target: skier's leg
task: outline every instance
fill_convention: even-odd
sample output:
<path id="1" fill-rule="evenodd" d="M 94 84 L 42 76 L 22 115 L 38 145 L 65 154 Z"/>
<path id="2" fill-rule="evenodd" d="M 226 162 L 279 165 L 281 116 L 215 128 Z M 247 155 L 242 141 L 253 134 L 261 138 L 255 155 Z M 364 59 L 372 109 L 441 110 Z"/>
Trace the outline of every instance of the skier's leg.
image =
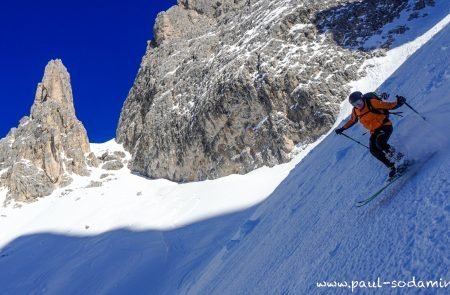
<path id="1" fill-rule="evenodd" d="M 379 132 L 379 136 L 377 136 L 376 141 L 377 148 L 381 150 L 386 154 L 388 155 L 396 153 L 395 152 L 395 151 L 388 143 L 388 141 L 393 131 L 393 127 L 390 125 L 385 125 L 376 130 Z"/>
<path id="2" fill-rule="evenodd" d="M 400 152 L 396 152 L 396 149 L 392 146 L 387 143 L 393 131 L 393 127 L 390 125 L 379 127 L 380 131 L 385 133 L 377 137 L 377 141 L 376 143 L 378 148 L 382 150 L 385 154 L 387 159 L 394 162 L 398 164 L 400 162 L 404 155 Z"/>
<path id="3" fill-rule="evenodd" d="M 394 163 L 388 160 L 384 151 L 385 150 L 389 151 L 390 146 L 387 142 L 389 138 L 392 133 L 392 126 L 384 126 L 374 131 L 370 138 L 370 150 L 371 154 L 389 168 L 394 166 Z M 386 131 L 384 127 L 389 127 Z"/>

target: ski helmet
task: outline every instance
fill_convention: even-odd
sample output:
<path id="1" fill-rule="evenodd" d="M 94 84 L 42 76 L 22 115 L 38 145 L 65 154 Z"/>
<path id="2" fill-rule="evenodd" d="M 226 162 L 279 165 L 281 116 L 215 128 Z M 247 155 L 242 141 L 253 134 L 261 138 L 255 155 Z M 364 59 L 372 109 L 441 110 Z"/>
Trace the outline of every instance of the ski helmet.
<path id="1" fill-rule="evenodd" d="M 353 105 L 356 101 L 364 99 L 363 98 L 363 94 L 361 92 L 357 91 L 352 93 L 351 93 L 349 97 L 349 103 Z"/>

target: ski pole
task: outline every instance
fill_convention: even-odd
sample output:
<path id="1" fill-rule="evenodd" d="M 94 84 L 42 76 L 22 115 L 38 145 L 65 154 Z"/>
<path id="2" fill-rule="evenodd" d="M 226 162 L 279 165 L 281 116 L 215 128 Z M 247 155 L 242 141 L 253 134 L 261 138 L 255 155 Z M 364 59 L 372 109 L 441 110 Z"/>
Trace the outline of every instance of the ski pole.
<path id="1" fill-rule="evenodd" d="M 353 141 L 366 148 L 369 149 L 369 147 L 356 140 L 349 136 L 343 133 L 339 133 L 342 135 Z"/>
<path id="2" fill-rule="evenodd" d="M 425 117 L 422 115 L 410 105 L 406 102 L 403 103 L 408 107 L 414 112 L 418 115 L 425 121 L 427 121 Z M 398 94 L 396 97 L 399 98 Z"/>
<path id="3" fill-rule="evenodd" d="M 412 107 L 412 106 L 405 102 L 405 105 L 411 109 L 412 110 L 418 115 L 425 121 L 427 121 L 427 119 Z"/>

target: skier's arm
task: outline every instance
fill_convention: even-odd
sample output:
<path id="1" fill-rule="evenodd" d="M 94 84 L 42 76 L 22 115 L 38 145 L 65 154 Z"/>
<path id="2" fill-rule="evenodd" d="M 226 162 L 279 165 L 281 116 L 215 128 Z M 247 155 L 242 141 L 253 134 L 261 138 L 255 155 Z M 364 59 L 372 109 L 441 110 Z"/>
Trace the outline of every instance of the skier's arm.
<path id="1" fill-rule="evenodd" d="M 373 98 L 370 102 L 372 106 L 376 109 L 382 109 L 389 110 L 394 109 L 398 107 L 399 107 L 399 105 L 397 101 L 393 102 L 386 102 L 374 99 Z"/>
<path id="2" fill-rule="evenodd" d="M 353 109 L 352 112 L 352 114 L 349 120 L 340 128 L 335 129 L 336 134 L 342 134 L 343 131 L 351 127 L 355 124 L 357 123 L 358 119 L 357 115 L 356 117 L 355 109 Z"/>
<path id="3" fill-rule="evenodd" d="M 343 130 L 345 130 L 351 127 L 357 123 L 358 121 L 358 119 L 354 110 L 353 109 L 352 114 L 350 118 L 341 128 Z"/>

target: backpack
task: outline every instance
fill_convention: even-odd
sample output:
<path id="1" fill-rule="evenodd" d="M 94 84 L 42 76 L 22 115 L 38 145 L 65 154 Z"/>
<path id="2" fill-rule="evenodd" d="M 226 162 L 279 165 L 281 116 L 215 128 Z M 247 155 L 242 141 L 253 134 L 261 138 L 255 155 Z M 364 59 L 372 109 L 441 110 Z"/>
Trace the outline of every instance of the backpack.
<path id="1" fill-rule="evenodd" d="M 378 109 L 372 106 L 371 102 L 370 101 L 371 99 L 375 99 L 381 101 L 382 101 L 382 98 L 378 96 L 375 92 L 370 92 L 363 95 L 363 97 L 364 100 L 367 104 L 369 111 L 377 114 L 381 114 L 386 115 L 386 119 L 384 120 L 389 120 L 389 115 L 392 114 L 402 117 L 401 112 L 390 112 L 389 110 L 383 109 Z"/>

